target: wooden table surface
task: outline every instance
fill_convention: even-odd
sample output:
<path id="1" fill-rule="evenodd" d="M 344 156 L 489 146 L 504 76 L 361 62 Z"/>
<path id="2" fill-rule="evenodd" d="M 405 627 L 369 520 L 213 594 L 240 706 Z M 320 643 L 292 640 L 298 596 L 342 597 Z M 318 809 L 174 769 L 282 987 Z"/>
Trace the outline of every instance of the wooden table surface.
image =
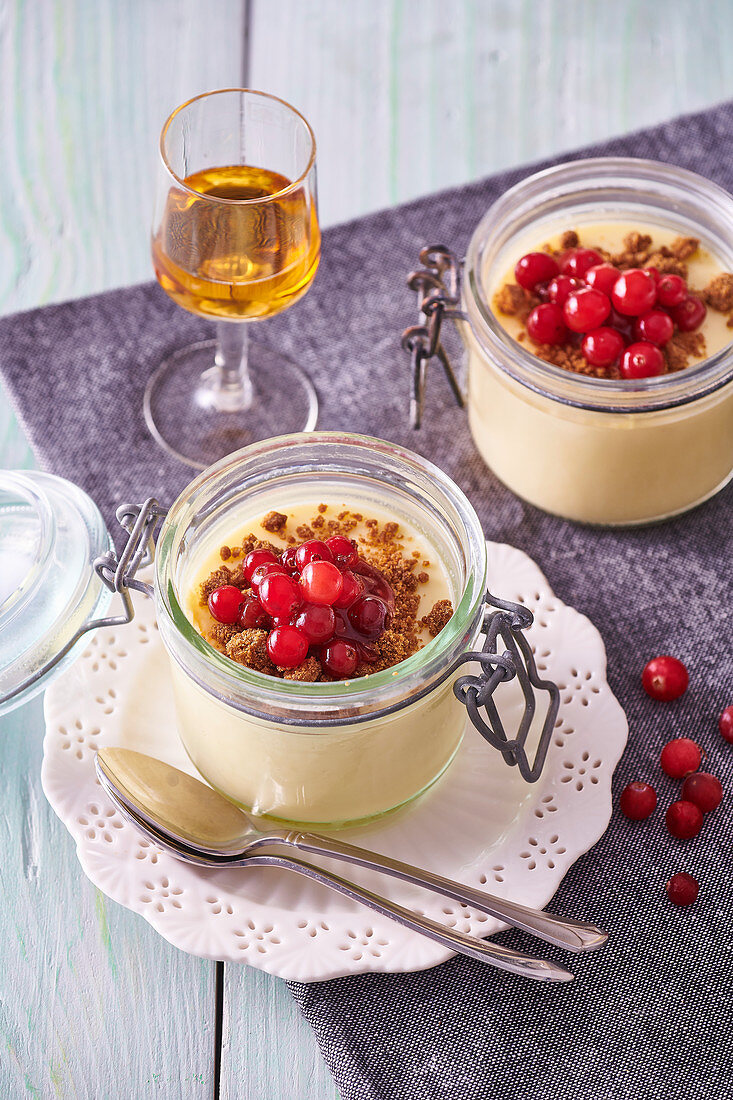
<path id="1" fill-rule="evenodd" d="M 318 135 L 321 222 L 327 225 L 440 188 L 733 97 L 733 24 L 730 1 L 617 0 L 613 5 L 585 0 L 346 0 L 215 0 L 0 0 L 0 309 L 6 313 L 151 278 L 148 244 L 154 158 L 160 126 L 173 106 L 204 89 L 245 84 L 281 95 L 304 111 Z M 0 721 L 2 909 L 0 915 L 0 1096 L 135 1100 L 144 1096 L 211 1097 L 220 1060 L 220 1096 L 236 1100 L 327 1100 L 338 1095 L 309 1029 L 300 1017 L 283 982 L 242 966 L 225 967 L 222 1035 L 216 1033 L 215 964 L 185 955 L 165 943 L 141 918 L 110 902 L 82 875 L 71 839 L 49 808 L 40 787 L 42 708 L 38 699 Z M 31 468 L 34 458 L 6 400 L 0 401 L 0 465 Z"/>

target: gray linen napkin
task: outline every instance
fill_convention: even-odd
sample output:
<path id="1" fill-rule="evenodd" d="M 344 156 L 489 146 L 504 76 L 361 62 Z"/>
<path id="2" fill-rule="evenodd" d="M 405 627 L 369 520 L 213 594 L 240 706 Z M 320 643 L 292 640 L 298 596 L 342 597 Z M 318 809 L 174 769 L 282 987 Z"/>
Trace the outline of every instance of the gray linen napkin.
<path id="1" fill-rule="evenodd" d="M 603 840 L 571 869 L 557 896 L 554 908 L 595 921 L 613 933 L 603 954 L 573 960 L 576 982 L 562 987 L 534 986 L 459 957 L 424 974 L 358 976 L 291 988 L 316 1035 L 345 1100 L 599 1100 L 629 1098 L 713 1098 L 727 1093 L 733 1064 L 731 886 L 733 748 L 719 738 L 715 716 L 733 700 L 731 537 L 733 487 L 684 518 L 645 530 L 607 531 L 584 529 L 545 515 L 513 497 L 483 465 L 443 379 L 435 371 L 429 391 L 425 429 L 415 434 L 407 428 L 408 362 L 398 343 L 401 330 L 414 322 L 414 298 L 403 282 L 424 243 L 446 242 L 461 254 L 479 217 L 499 194 L 537 167 L 532 165 L 328 230 L 321 272 L 303 303 L 254 334 L 300 359 L 317 385 L 321 401 L 320 426 L 375 434 L 418 450 L 445 469 L 471 498 L 491 539 L 513 543 L 537 559 L 559 596 L 591 617 L 603 634 L 609 654 L 609 680 L 631 720 L 630 744 L 617 774 L 616 791 L 633 778 L 658 775 L 658 750 L 669 737 L 684 734 L 699 739 L 727 790 L 724 802 L 696 841 L 683 845 L 665 836 L 662 813 L 642 828 L 615 817 Z M 97 500 L 111 526 L 115 503 L 154 494 L 169 502 L 191 477 L 188 470 L 159 451 L 145 430 L 140 408 L 145 381 L 164 354 L 209 332 L 207 324 L 175 307 L 152 283 L 15 316 L 0 321 L 0 367 L 19 415 L 43 466 L 80 484 Z M 695 170 L 733 191 L 733 102 L 565 157 L 620 154 L 665 160 Z M 638 678 L 643 662 L 660 651 L 679 654 L 691 669 L 691 686 L 683 700 L 667 706 L 654 705 L 642 692 Z M 690 870 L 703 883 L 698 903 L 688 911 L 672 909 L 663 885 L 674 870 Z M 669 801 L 676 784 L 658 781 L 660 802 Z M 526 947 L 532 942 L 508 932 L 502 940 Z"/>

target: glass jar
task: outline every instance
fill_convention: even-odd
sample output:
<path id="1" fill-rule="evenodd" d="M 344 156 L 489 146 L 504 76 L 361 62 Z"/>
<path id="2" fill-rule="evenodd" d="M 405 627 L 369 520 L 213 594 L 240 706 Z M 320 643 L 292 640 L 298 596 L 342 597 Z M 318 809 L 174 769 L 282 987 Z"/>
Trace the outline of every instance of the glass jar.
<path id="1" fill-rule="evenodd" d="M 666 164 L 625 158 L 602 158 L 573 162 L 540 172 L 516 185 L 492 206 L 473 233 L 465 264 L 462 304 L 468 321 L 460 326 L 468 357 L 468 421 L 478 450 L 496 475 L 517 495 L 544 510 L 572 520 L 601 525 L 632 525 L 664 519 L 685 511 L 715 494 L 728 482 L 733 471 L 733 350 L 730 346 L 677 373 L 637 380 L 603 380 L 576 374 L 541 361 L 510 336 L 492 311 L 491 301 L 519 246 L 529 251 L 560 231 L 593 223 L 623 222 L 634 228 L 659 227 L 697 238 L 727 271 L 733 271 L 733 197 L 700 176 Z"/>
<path id="2" fill-rule="evenodd" d="M 461 741 L 467 720 L 465 707 L 454 697 L 451 666 L 458 656 L 474 647 L 482 627 L 487 561 L 486 543 L 475 511 L 455 484 L 439 469 L 418 456 L 380 440 L 336 433 L 318 433 L 270 439 L 229 456 L 194 479 L 171 508 L 158 537 L 155 576 L 156 612 L 161 635 L 170 658 L 180 737 L 195 766 L 214 787 L 250 811 L 298 822 L 336 824 L 373 817 L 411 800 L 434 782 L 451 761 Z M 454 615 L 437 637 L 401 664 L 362 679 L 306 684 L 271 677 L 235 663 L 211 647 L 198 633 L 183 610 L 206 547 L 223 544 L 254 515 L 265 515 L 282 501 L 305 493 L 313 501 L 334 499 L 376 509 L 417 529 L 445 565 L 453 592 Z"/>

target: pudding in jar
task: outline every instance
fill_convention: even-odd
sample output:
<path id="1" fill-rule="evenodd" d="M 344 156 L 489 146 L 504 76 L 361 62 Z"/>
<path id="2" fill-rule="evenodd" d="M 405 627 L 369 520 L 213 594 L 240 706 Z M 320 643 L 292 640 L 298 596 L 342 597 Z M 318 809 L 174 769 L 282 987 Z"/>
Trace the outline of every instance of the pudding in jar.
<path id="1" fill-rule="evenodd" d="M 240 452 L 242 465 L 221 463 L 201 476 L 202 489 L 172 509 L 175 539 L 161 531 L 161 606 L 159 621 L 170 654 L 179 733 L 192 762 L 213 786 L 253 813 L 300 823 L 335 825 L 368 819 L 405 803 L 430 786 L 452 760 L 466 728 L 466 708 L 454 697 L 455 657 L 474 646 L 481 628 L 486 550 L 478 521 L 458 489 L 424 460 L 377 441 L 326 434 L 310 437 L 284 437 L 290 447 L 275 439 Z M 223 503 L 201 508 L 201 492 Z M 326 461 L 328 469 L 307 468 Z"/>
<path id="2" fill-rule="evenodd" d="M 478 450 L 497 475 L 523 499 L 559 516 L 591 524 L 628 525 L 660 520 L 683 512 L 723 488 L 733 472 L 733 275 L 733 200 L 725 192 L 695 175 L 667 165 L 619 158 L 578 161 L 536 174 L 505 194 L 480 223 L 468 249 L 463 301 L 468 323 L 461 327 L 468 360 L 469 422 Z"/>

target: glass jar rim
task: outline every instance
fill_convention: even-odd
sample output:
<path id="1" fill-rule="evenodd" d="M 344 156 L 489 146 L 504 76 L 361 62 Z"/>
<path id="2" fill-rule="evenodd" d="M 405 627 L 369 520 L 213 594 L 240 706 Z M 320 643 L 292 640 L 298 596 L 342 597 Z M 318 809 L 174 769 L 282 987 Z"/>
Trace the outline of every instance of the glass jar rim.
<path id="1" fill-rule="evenodd" d="M 484 251 L 501 233 L 501 247 L 513 236 L 512 226 L 531 213 L 534 219 L 540 215 L 539 204 L 545 201 L 557 214 L 590 189 L 600 191 L 605 187 L 628 193 L 627 202 L 666 197 L 714 219 L 716 228 L 727 221 L 730 249 L 733 254 L 733 197 L 722 188 L 694 172 L 658 161 L 621 157 L 599 157 L 566 162 L 539 171 L 511 187 L 490 207 L 475 229 L 468 246 L 465 263 L 464 303 L 472 333 L 494 364 L 527 389 L 565 405 L 606 413 L 634 413 L 659 411 L 680 406 L 710 395 L 733 379 L 733 357 L 730 344 L 698 363 L 673 373 L 633 381 L 605 379 L 576 374 L 539 359 L 510 336 L 497 319 L 483 290 Z"/>
<path id="2" fill-rule="evenodd" d="M 444 472 L 423 457 L 385 441 L 352 433 L 312 432 L 272 438 L 235 452 L 201 473 L 180 494 L 167 515 L 157 540 L 155 583 L 159 614 L 184 643 L 185 652 L 199 667 L 211 669 L 231 690 L 254 694 L 261 701 L 308 710 L 311 706 L 354 712 L 346 721 L 354 721 L 358 711 L 379 709 L 378 702 L 405 691 L 413 679 L 435 686 L 444 679 L 454 657 L 465 649 L 467 636 L 482 604 L 486 585 L 487 559 L 486 542 L 476 513 L 464 494 Z M 181 523 L 194 514 L 196 504 L 236 469 L 268 454 L 282 458 L 283 448 L 302 445 L 315 446 L 328 445 L 345 446 L 403 464 L 406 471 L 420 472 L 452 504 L 464 526 L 474 559 L 466 562 L 465 585 L 451 619 L 441 632 L 421 649 L 393 667 L 354 680 L 304 684 L 267 675 L 234 662 L 207 643 L 188 618 L 176 593 L 173 578 L 173 555 Z M 291 725 L 319 725 L 311 718 L 289 719 Z M 418 696 L 411 693 L 403 705 Z"/>

